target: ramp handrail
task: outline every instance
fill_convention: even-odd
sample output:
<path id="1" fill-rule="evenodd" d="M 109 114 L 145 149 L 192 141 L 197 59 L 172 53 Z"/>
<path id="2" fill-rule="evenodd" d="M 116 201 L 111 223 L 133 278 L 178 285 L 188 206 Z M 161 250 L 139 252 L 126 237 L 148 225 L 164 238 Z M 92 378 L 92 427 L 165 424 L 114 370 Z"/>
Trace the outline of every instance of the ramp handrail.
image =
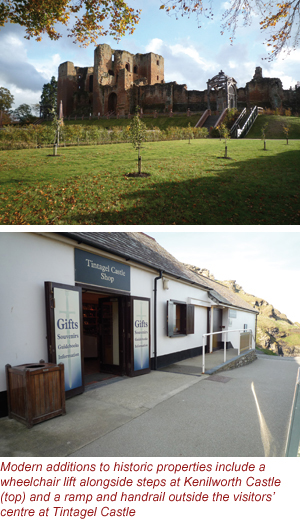
<path id="1" fill-rule="evenodd" d="M 212 332 L 208 333 L 202 335 L 203 342 L 202 347 L 202 372 L 204 375 L 205 371 L 205 337 L 218 334 L 225 334 L 224 343 L 224 364 L 226 361 L 226 341 L 227 333 L 236 332 L 243 332 L 245 333 L 250 331 L 252 335 L 252 329 L 236 329 L 234 330 L 224 330 L 216 332 Z M 238 357 L 240 354 L 240 345 L 239 343 L 238 352 Z"/>
<path id="2" fill-rule="evenodd" d="M 288 435 L 286 443 L 285 457 L 299 457 L 300 453 L 300 390 L 300 367 L 298 370 L 296 382 L 292 407 L 289 423 Z"/>

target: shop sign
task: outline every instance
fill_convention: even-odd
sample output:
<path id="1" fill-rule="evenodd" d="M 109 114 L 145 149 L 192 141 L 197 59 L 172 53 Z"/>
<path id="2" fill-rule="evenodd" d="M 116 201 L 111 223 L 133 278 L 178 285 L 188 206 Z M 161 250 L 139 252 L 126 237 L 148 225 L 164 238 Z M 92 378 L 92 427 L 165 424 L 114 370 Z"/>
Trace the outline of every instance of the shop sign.
<path id="1" fill-rule="evenodd" d="M 149 301 L 145 300 L 133 299 L 133 344 L 134 366 L 134 371 L 141 370 L 148 368 L 150 364 L 149 355 L 149 342 L 150 338 L 149 331 Z"/>
<path id="2" fill-rule="evenodd" d="M 70 289 L 54 287 L 54 298 L 55 302 L 54 315 L 55 344 L 56 350 L 56 362 L 64 364 L 65 386 L 65 392 L 82 386 L 81 346 L 80 323 L 80 306 L 79 293 Z"/>
<path id="3" fill-rule="evenodd" d="M 75 280 L 77 282 L 130 292 L 130 267 L 126 265 L 83 250 L 75 249 Z"/>

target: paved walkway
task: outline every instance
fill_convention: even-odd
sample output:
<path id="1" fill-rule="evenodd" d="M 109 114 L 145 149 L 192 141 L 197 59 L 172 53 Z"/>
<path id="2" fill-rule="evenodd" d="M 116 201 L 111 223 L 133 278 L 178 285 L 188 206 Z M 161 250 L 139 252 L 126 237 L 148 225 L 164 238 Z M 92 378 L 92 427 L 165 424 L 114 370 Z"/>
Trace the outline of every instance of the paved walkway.
<path id="1" fill-rule="evenodd" d="M 285 446 L 296 378 L 300 359 L 261 356 L 248 366 L 208 376 L 158 371 L 143 376 L 106 381 L 101 385 L 67 401 L 67 415 L 55 418 L 28 429 L 17 421 L 6 418 L 0 420 L 0 456 L 5 457 L 57 456 L 80 457 L 143 457 L 148 456 L 201 457 L 243 457 L 284 456 Z M 184 364 L 191 367 L 191 359 Z"/>

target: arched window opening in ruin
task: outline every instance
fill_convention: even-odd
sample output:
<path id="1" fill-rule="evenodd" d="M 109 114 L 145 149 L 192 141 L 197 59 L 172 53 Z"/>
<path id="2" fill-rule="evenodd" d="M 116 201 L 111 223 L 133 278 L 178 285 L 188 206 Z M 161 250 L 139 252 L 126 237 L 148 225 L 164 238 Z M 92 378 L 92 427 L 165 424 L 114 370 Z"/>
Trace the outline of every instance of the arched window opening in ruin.
<path id="1" fill-rule="evenodd" d="M 112 54 L 112 63 L 115 59 L 115 56 L 116 55 Z"/>
<path id="2" fill-rule="evenodd" d="M 159 60 L 157 60 L 157 66 L 159 66 Z"/>
<path id="3" fill-rule="evenodd" d="M 114 71 L 110 69 L 108 72 L 108 73 L 110 76 L 114 76 Z"/>
<path id="4" fill-rule="evenodd" d="M 135 64 L 134 69 L 133 71 L 135 75 L 136 74 L 138 73 L 138 68 Z"/>
<path id="5" fill-rule="evenodd" d="M 125 67 L 128 72 L 130 72 L 130 64 L 128 63 L 126 63 Z"/>
<path id="6" fill-rule="evenodd" d="M 224 72 L 220 70 L 220 73 L 207 82 L 207 91 L 208 109 L 210 109 L 210 102 L 212 94 L 216 103 L 218 112 L 222 112 L 226 108 L 237 108 L 237 92 L 236 81 L 231 77 L 226 76 Z"/>
<path id="7" fill-rule="evenodd" d="M 110 94 L 108 98 L 108 112 L 116 112 L 117 106 L 117 94 L 113 92 L 113 93 Z"/>
<path id="8" fill-rule="evenodd" d="M 89 92 L 92 93 L 93 91 L 93 75 L 90 75 L 89 80 Z"/>

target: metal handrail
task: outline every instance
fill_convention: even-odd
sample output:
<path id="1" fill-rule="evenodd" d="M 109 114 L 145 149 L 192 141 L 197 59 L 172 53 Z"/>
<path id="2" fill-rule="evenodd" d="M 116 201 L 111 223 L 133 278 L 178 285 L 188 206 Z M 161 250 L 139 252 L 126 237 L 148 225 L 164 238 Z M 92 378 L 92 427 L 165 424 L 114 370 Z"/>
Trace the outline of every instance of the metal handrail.
<path id="1" fill-rule="evenodd" d="M 241 131 L 240 135 L 237 137 L 240 138 L 246 136 L 252 126 L 258 115 L 258 108 L 256 105 L 252 110 Z"/>
<path id="2" fill-rule="evenodd" d="M 225 331 L 224 330 L 216 332 L 212 332 L 205 334 L 203 334 L 202 339 L 203 337 L 202 354 L 202 372 L 204 375 L 205 371 L 205 337 L 218 334 L 225 334 L 224 343 L 224 364 L 226 361 L 226 335 L 227 333 L 236 332 L 250 332 L 252 335 L 252 329 L 237 329 L 233 330 L 229 330 Z M 240 354 L 240 346 L 239 344 L 238 351 L 238 357 Z"/>
<path id="3" fill-rule="evenodd" d="M 239 123 L 246 113 L 246 108 L 244 108 L 241 113 L 238 117 L 236 121 L 234 123 L 231 129 L 230 130 L 230 134 L 233 135 L 233 134 L 237 129 L 237 125 L 238 127 Z"/>
<path id="4" fill-rule="evenodd" d="M 293 402 L 290 416 L 287 441 L 286 442 L 285 457 L 298 457 L 300 453 L 300 390 L 300 367 L 298 370 L 295 388 L 294 393 Z"/>

